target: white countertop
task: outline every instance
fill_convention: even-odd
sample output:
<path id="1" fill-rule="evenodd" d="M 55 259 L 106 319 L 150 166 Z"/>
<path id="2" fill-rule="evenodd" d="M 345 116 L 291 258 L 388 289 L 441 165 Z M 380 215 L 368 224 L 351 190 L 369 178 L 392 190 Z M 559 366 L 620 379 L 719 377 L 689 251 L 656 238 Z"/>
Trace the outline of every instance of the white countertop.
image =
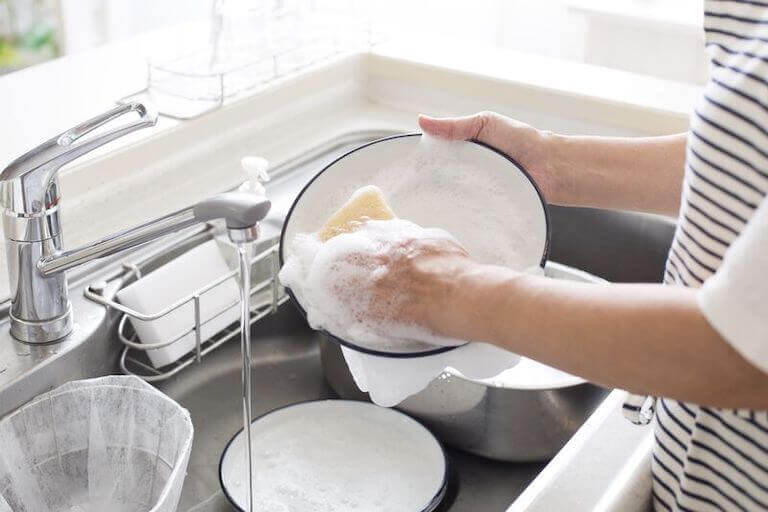
<path id="1" fill-rule="evenodd" d="M 678 0 L 671 2 L 664 0 L 568 0 L 568 5 L 570 9 L 589 13 L 595 16 L 610 17 L 614 22 L 618 19 L 624 20 L 625 23 L 657 28 L 661 25 L 665 25 L 676 30 L 700 33 L 703 22 L 703 15 L 702 0 Z"/>
<path id="2" fill-rule="evenodd" d="M 616 105 L 650 111 L 656 117 L 647 120 L 641 115 L 620 121 L 641 131 L 653 132 L 678 129 L 689 111 L 699 87 L 689 84 L 667 81 L 617 70 L 506 50 L 490 48 L 447 47 L 444 43 L 435 48 L 389 43 L 374 48 L 368 70 L 383 77 L 388 75 L 386 59 L 423 66 L 419 76 L 408 75 L 411 79 L 422 78 L 429 82 L 431 69 L 453 70 L 453 79 L 480 76 L 493 80 L 497 85 L 513 83 L 521 87 L 520 93 L 529 95 L 537 91 L 553 91 L 570 98 L 587 97 L 595 99 L 597 104 Z M 2 107 L 4 122 L 0 123 L 0 165 L 3 165 L 47 138 L 113 106 L 117 100 L 143 89 L 146 84 L 147 59 L 157 45 L 167 44 L 167 34 L 158 31 L 95 49 L 70 55 L 0 77 L 0 97 L 5 98 Z M 179 122 L 164 117 L 154 131 L 144 131 L 138 138 L 172 128 Z M 617 119 L 607 119 L 604 112 L 583 112 L 579 115 L 597 120 L 601 118 L 614 125 Z M 489 105 L 499 98 L 499 90 L 489 94 Z M 441 111 L 457 111 L 458 107 L 448 108 L 440 101 Z M 375 95 L 389 92 L 379 87 L 370 91 Z M 665 115 L 675 119 L 672 123 L 660 121 Z M 432 81 L 432 86 L 450 85 L 456 88 L 456 84 L 440 84 Z M 506 95 L 512 101 L 512 91 L 508 89 Z M 469 85 L 474 93 L 482 92 Z"/>
<path id="3" fill-rule="evenodd" d="M 587 511 L 596 512 L 648 512 L 650 505 L 650 455 L 652 432 L 651 426 L 636 426 L 623 417 L 621 406 L 626 395 L 624 391 L 614 389 L 608 397 L 537 477 L 509 508 L 507 512 Z"/>
<path id="4" fill-rule="evenodd" d="M 198 119 L 185 122 L 163 118 L 155 128 L 116 143 L 62 173 L 62 214 L 66 245 L 70 247 L 182 207 L 215 192 L 233 187 L 243 178 L 238 161 L 244 154 L 258 154 L 278 165 L 305 151 L 345 134 L 366 130 L 414 131 L 417 113 L 463 114 L 481 110 L 495 110 L 544 128 L 573 133 L 648 135 L 685 131 L 688 113 L 699 88 L 689 85 L 669 82 L 613 70 L 514 53 L 488 50 L 411 48 L 392 45 L 382 46 L 370 53 L 347 56 L 267 87 Z M 145 58 L 153 44 L 149 36 L 89 52 L 73 55 L 37 67 L 0 77 L 0 95 L 7 98 L 0 130 L 0 164 L 4 165 L 19 154 L 90 116 L 113 107 L 116 100 L 145 86 Z M 604 495 L 614 476 L 646 437 L 642 430 L 618 421 L 619 398 L 614 393 L 585 431 L 561 452 L 559 469 L 544 472 L 511 510 L 556 510 L 573 501 L 575 493 L 587 509 Z M 581 471 L 583 464 L 590 464 L 590 471 Z M 3 278 L 0 290 L 8 289 Z"/>

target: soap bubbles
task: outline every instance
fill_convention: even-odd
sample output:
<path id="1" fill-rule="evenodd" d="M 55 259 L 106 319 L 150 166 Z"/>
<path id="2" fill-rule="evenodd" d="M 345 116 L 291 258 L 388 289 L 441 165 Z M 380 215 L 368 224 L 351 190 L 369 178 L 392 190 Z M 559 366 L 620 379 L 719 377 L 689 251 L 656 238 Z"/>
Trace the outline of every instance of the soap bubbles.
<path id="1" fill-rule="evenodd" d="M 379 351 L 402 352 L 415 352 L 439 346 L 456 346 L 465 342 L 437 335 L 403 314 L 403 308 L 409 305 L 409 297 L 394 290 L 389 293 L 378 293 L 377 284 L 391 270 L 392 259 L 407 258 L 413 249 L 410 243 L 415 240 L 442 241 L 453 247 L 458 247 L 458 242 L 444 230 L 433 228 L 423 228 L 407 220 L 394 219 L 383 221 L 367 221 L 356 231 L 339 235 L 323 243 L 312 234 L 301 234 L 294 238 L 288 258 L 279 276 L 281 282 L 292 290 L 307 313 L 307 320 L 313 328 L 326 331 L 345 341 Z"/>

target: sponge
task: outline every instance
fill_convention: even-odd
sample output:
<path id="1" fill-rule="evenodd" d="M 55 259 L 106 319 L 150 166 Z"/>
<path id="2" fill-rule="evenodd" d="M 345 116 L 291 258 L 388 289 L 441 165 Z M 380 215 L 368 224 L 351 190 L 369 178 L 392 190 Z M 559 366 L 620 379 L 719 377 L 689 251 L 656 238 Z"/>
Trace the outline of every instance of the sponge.
<path id="1" fill-rule="evenodd" d="M 356 190 L 345 204 L 329 218 L 317 234 L 319 239 L 324 242 L 340 234 L 352 232 L 356 230 L 365 222 L 369 220 L 388 220 L 397 218 L 386 202 L 382 192 L 377 186 L 369 185 Z"/>

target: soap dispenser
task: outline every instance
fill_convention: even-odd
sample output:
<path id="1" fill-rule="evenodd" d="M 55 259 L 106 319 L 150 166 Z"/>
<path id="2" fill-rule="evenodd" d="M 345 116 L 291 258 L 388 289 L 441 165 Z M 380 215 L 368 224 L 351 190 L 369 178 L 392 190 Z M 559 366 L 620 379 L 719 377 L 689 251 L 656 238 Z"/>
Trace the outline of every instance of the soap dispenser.
<path id="1" fill-rule="evenodd" d="M 246 156 L 241 159 L 241 165 L 247 176 L 247 180 L 237 189 L 242 192 L 247 192 L 257 194 L 261 196 L 266 196 L 266 191 L 263 184 L 269 181 L 270 177 L 267 171 L 269 163 L 265 158 L 256 156 Z"/>
<path id="2" fill-rule="evenodd" d="M 263 184 L 271 179 L 267 171 L 270 163 L 264 158 L 256 156 L 246 156 L 241 159 L 241 165 L 248 178 L 238 188 L 238 192 L 253 194 L 257 196 L 266 198 L 266 190 Z M 255 241 L 259 235 L 259 227 L 255 225 L 252 229 L 240 230 L 235 230 L 229 229 L 228 234 L 231 241 L 237 244 Z"/>

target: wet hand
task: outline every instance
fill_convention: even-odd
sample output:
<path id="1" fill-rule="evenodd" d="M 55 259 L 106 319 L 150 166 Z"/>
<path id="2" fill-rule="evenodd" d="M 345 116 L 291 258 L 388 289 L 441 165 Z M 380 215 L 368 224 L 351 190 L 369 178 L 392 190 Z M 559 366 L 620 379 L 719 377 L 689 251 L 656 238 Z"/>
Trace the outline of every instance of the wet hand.
<path id="1" fill-rule="evenodd" d="M 570 198 L 570 180 L 555 169 L 549 156 L 556 136 L 549 132 L 537 129 L 527 124 L 493 112 L 481 112 L 470 116 L 460 117 L 437 118 L 421 115 L 418 120 L 420 128 L 427 134 L 450 140 L 475 140 L 488 145 L 515 159 L 530 173 L 548 201 L 558 204 L 566 204 Z"/>
<path id="2" fill-rule="evenodd" d="M 409 239 L 377 255 L 380 270 L 373 275 L 373 296 L 370 313 L 375 316 L 384 314 L 393 315 L 398 320 L 415 324 L 429 329 L 434 332 L 440 332 L 441 314 L 447 306 L 448 298 L 452 295 L 457 284 L 456 276 L 473 265 L 466 250 L 457 243 L 444 239 Z"/>

